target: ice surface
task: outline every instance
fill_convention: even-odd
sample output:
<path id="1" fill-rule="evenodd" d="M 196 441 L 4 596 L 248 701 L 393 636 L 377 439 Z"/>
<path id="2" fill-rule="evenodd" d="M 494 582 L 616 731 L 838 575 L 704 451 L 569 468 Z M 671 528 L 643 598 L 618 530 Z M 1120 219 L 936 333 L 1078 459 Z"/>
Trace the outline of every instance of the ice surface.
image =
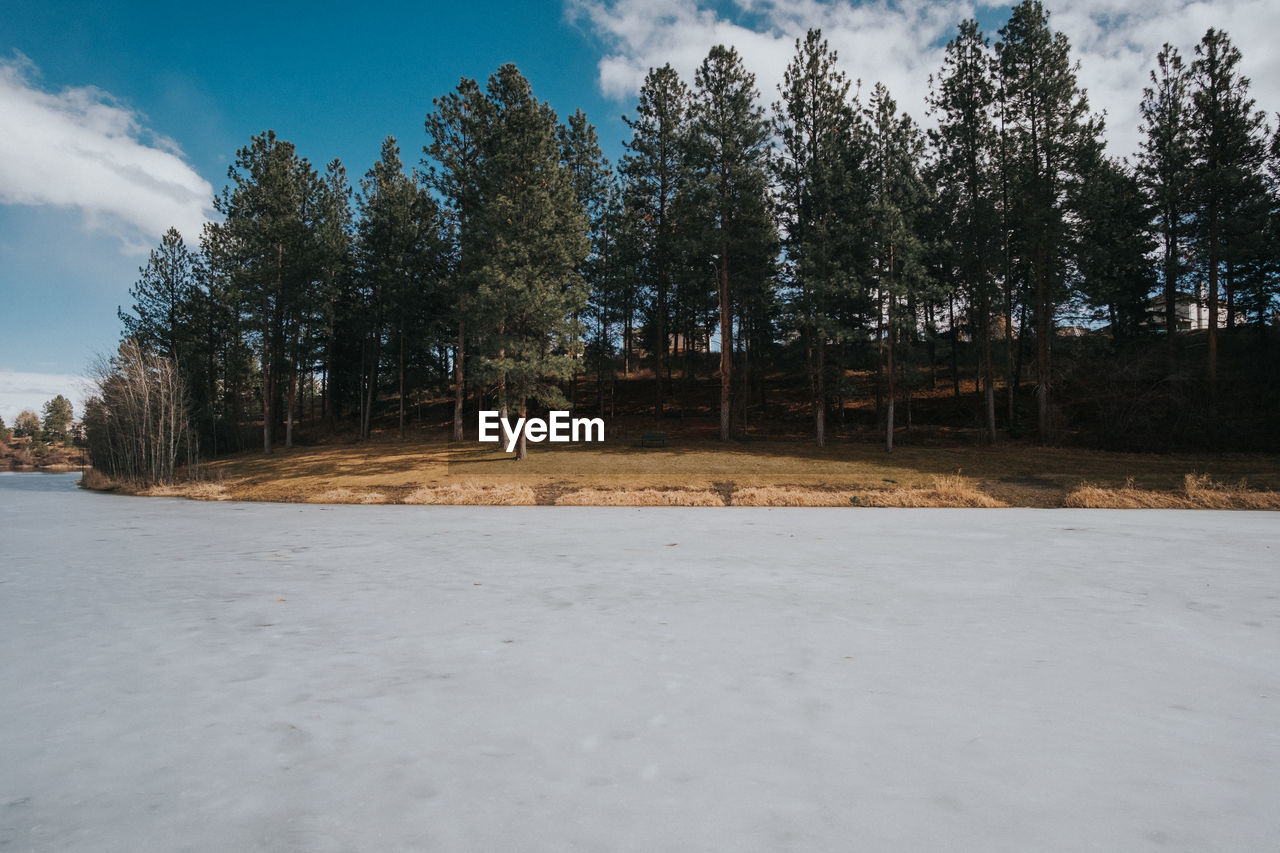
<path id="1" fill-rule="evenodd" d="M 81 493 L 73 476 L 0 475 L 0 850 L 142 851 L 1020 851 L 1276 850 L 1280 837 L 1280 514 L 1161 511 L 366 507 L 202 503 Z"/>

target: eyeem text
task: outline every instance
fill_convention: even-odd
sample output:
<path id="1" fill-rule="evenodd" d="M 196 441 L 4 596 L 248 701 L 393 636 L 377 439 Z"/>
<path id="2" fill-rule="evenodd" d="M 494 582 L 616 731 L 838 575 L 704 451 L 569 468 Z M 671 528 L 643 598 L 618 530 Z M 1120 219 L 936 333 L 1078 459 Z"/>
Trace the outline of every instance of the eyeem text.
<path id="1" fill-rule="evenodd" d="M 512 422 L 497 411 L 483 410 L 479 412 L 478 437 L 480 442 L 505 442 L 506 452 L 513 452 L 522 433 L 529 442 L 549 441 L 558 443 L 604 441 L 604 422 L 602 418 L 571 417 L 569 412 L 561 410 L 550 411 L 547 419 L 521 417 Z M 501 437 L 497 434 L 500 428 Z"/>

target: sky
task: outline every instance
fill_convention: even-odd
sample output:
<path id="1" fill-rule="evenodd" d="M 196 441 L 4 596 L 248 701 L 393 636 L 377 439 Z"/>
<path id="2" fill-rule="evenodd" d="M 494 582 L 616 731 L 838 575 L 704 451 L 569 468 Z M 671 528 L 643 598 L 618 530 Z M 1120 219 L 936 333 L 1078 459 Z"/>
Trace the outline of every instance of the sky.
<path id="1" fill-rule="evenodd" d="M 17 413 L 63 392 L 80 407 L 82 379 L 96 358 L 113 351 L 121 330 L 116 308 L 130 306 L 129 290 L 163 231 L 172 224 L 194 245 L 236 153 L 254 134 L 272 129 L 318 166 L 340 157 L 354 182 L 372 165 L 387 134 L 397 136 L 407 165 L 419 161 L 430 100 L 452 90 L 463 76 L 483 80 L 505 62 L 514 62 L 562 118 L 581 107 L 598 130 L 607 156 L 616 161 L 629 134 L 621 115 L 631 112 L 647 69 L 670 61 L 688 82 L 712 44 L 733 44 L 756 76 L 763 103 L 771 103 L 796 39 L 811 27 L 821 28 L 863 90 L 882 80 L 902 107 L 923 122 L 928 82 L 960 20 L 974 15 L 992 36 L 1008 15 L 1007 3 L 829 0 L 503 0 L 465 4 L 420 2 L 352 5 L 283 2 L 195 4 L 71 2 L 23 3 L 0 0 L 0 416 L 10 425 Z M 1069 36 L 1093 109 L 1105 112 L 1110 153 L 1130 157 L 1138 144 L 1137 107 L 1152 59 L 1162 43 L 1171 42 L 1187 55 L 1210 25 L 1226 30 L 1240 49 L 1260 109 L 1280 110 L 1280 52 L 1271 44 L 1280 28 L 1280 5 L 1271 0 L 1075 0 L 1048 4 L 1051 26 Z"/>

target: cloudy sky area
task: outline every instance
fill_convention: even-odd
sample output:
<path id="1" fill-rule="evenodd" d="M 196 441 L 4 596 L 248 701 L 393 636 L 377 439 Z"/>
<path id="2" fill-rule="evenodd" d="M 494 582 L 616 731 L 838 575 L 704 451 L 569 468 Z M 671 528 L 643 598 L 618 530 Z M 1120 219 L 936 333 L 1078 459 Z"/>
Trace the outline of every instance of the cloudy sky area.
<path id="1" fill-rule="evenodd" d="M 581 106 L 599 129 L 607 155 L 616 161 L 628 132 L 619 116 L 633 111 L 636 92 L 648 68 L 670 61 L 688 81 L 712 44 L 736 45 L 770 103 L 796 40 L 810 27 L 822 28 L 853 78 L 886 84 L 901 106 L 923 121 L 928 77 L 940 67 L 942 48 L 960 20 L 974 15 L 993 37 L 1008 14 L 1008 4 L 738 0 L 550 0 L 545 3 L 506 1 L 446 11 L 419 2 L 386 8 L 383 14 L 318 15 L 310 4 L 227 2 L 207 10 L 148 3 L 27 4 L 0 22 L 0 332 L 0 415 L 9 423 L 18 411 L 61 393 L 80 400 L 79 377 L 98 354 L 112 351 L 120 329 L 115 308 L 124 305 L 147 251 L 171 223 L 193 243 L 237 149 L 253 134 L 271 127 L 318 165 L 340 156 L 354 182 L 375 159 L 383 136 L 396 134 L 409 165 L 420 158 L 423 115 L 462 76 L 484 78 L 503 62 L 514 61 L 562 116 Z M 1154 53 L 1168 40 L 1187 54 L 1210 25 L 1227 30 L 1241 51 L 1259 108 L 1280 110 L 1280 52 L 1272 44 L 1280 26 L 1280 5 L 1268 0 L 1227 0 L 1211 3 L 1176 0 L 1077 0 L 1050 5 L 1052 25 L 1069 36 L 1094 110 L 1106 110 L 1110 151 L 1129 156 L 1138 145 L 1137 106 Z"/>

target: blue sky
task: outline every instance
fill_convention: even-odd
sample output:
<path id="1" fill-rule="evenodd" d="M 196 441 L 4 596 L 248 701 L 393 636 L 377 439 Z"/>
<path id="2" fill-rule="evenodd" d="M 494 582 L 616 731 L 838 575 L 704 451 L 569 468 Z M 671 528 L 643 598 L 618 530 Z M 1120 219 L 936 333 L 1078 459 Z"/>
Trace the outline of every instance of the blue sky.
<path id="1" fill-rule="evenodd" d="M 177 224 L 193 244 L 211 195 L 225 184 L 227 165 L 252 134 L 271 128 L 319 165 L 339 156 L 354 182 L 372 163 L 386 134 L 398 137 L 406 163 L 417 163 L 424 139 L 422 123 L 432 98 L 448 91 L 464 76 L 483 80 L 503 62 L 515 62 L 562 117 L 580 107 L 597 127 L 608 156 L 616 161 L 628 132 L 619 115 L 631 111 L 646 68 L 669 60 L 687 79 L 712 43 L 736 44 L 769 102 L 795 40 L 810 26 L 822 27 L 854 78 L 885 81 L 902 107 L 920 118 L 928 74 L 940 66 L 940 46 L 969 14 L 994 28 L 1007 16 L 1007 3 L 820 0 L 554 0 L 502 2 L 369 4 L 251 3 L 188 4 L 75 2 L 5 3 L 0 19 L 0 415 L 10 422 L 18 410 L 71 388 L 97 354 L 111 352 L 118 337 L 117 305 L 128 305 L 128 289 L 166 224 Z M 1190 0 L 1080 0 L 1058 4 L 1051 22 L 1070 36 L 1095 107 L 1106 108 L 1113 153 L 1130 153 L 1136 143 L 1136 105 L 1150 60 L 1161 42 L 1169 39 L 1187 51 L 1209 25 L 1225 27 L 1240 46 L 1261 107 L 1277 110 L 1280 63 L 1269 41 L 1280 28 L 1280 12 L 1270 0 L 1222 0 L 1211 6 Z"/>

